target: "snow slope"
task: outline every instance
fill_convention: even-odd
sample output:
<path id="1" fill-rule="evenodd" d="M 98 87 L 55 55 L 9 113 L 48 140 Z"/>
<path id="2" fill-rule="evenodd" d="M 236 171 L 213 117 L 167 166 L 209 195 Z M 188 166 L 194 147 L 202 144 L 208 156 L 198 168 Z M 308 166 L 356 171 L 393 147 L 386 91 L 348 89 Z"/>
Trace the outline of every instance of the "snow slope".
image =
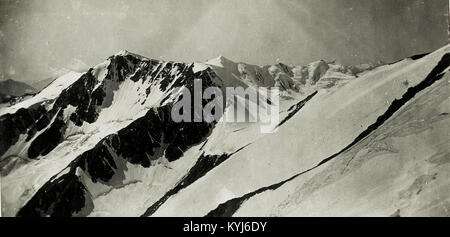
<path id="1" fill-rule="evenodd" d="M 408 59 L 393 65 L 383 67 L 369 73 L 347 84 L 334 92 L 321 91 L 315 96 L 293 117 L 282 126 L 277 133 L 261 138 L 233 156 L 202 179 L 193 184 L 178 195 L 167 201 L 165 205 L 155 212 L 154 216 L 204 216 L 229 199 L 240 197 L 259 189 L 285 180 L 320 163 L 323 159 L 336 153 L 349 144 L 371 124 L 390 106 L 394 99 L 399 98 L 407 91 L 408 87 L 420 83 L 440 60 L 444 54 L 450 52 L 447 46 L 417 61 Z M 404 80 L 408 80 L 408 86 L 403 85 Z M 254 215 L 250 211 L 243 215 Z"/>
<path id="2" fill-rule="evenodd" d="M 247 216 L 348 215 L 446 215 L 448 165 L 448 77 L 429 76 L 435 72 L 440 75 L 448 70 L 449 45 L 425 56 L 409 58 L 393 64 L 376 67 L 355 76 L 349 69 L 334 62 L 317 61 L 307 65 L 293 66 L 281 63 L 265 66 L 234 62 L 223 57 L 191 64 L 153 60 L 123 50 L 85 73 L 68 75 L 63 79 L 59 79 L 34 97 L 14 106 L 0 110 L 0 133 L 5 134 L 0 143 L 1 196 L 2 216 L 218 216 L 241 215 Z M 180 97 L 170 96 L 176 87 L 183 86 L 192 89 L 194 79 L 201 79 L 203 87 L 218 86 L 223 92 L 227 86 L 280 88 L 279 122 L 274 133 L 261 133 L 261 122 L 175 123 L 170 116 L 171 107 Z M 277 102 L 257 103 L 258 108 L 266 108 Z M 224 117 L 234 109 L 228 106 L 224 111 Z"/>
<path id="3" fill-rule="evenodd" d="M 449 130 L 450 126 L 450 73 L 446 73 L 444 77 L 434 84 L 419 93 L 384 124 L 364 139 L 329 162 L 296 178 L 273 190 L 269 190 L 246 200 L 234 215 L 239 216 L 253 215 L 262 216 L 448 216 L 450 212 L 449 186 L 450 164 Z"/>

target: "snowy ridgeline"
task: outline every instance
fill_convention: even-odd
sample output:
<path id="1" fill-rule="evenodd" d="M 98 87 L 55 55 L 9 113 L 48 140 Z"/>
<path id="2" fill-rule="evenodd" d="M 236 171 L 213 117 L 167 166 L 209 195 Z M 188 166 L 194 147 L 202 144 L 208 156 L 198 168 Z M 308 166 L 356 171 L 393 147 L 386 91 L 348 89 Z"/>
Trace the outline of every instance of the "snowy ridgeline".
<path id="1" fill-rule="evenodd" d="M 2 135 L 0 147 L 1 195 L 1 212 L 3 216 L 217 216 L 331 216 L 448 215 L 450 149 L 449 144 L 450 77 L 447 73 L 450 65 L 450 47 L 446 46 L 430 54 L 412 57 L 389 65 L 365 65 L 345 67 L 333 62 L 318 61 L 302 66 L 292 66 L 279 63 L 269 66 L 259 66 L 234 62 L 223 57 L 189 64 L 154 60 L 123 51 L 83 73 L 68 73 L 56 80 L 36 95 L 12 106 L 0 107 L 0 130 Z M 170 93 L 180 85 L 192 89 L 194 79 L 201 79 L 203 87 L 278 87 L 281 92 L 278 130 L 274 133 L 260 133 L 260 123 L 182 123 L 176 123 L 170 119 L 171 108 L 176 101 Z"/>

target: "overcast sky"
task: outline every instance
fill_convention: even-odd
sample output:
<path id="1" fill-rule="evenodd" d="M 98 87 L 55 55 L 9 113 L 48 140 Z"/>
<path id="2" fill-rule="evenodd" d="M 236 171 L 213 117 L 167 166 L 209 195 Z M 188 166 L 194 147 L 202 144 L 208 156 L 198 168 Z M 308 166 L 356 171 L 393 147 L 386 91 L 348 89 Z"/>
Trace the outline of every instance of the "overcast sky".
<path id="1" fill-rule="evenodd" d="M 273 64 L 278 59 L 290 64 L 303 64 L 320 59 L 336 59 L 346 65 L 379 60 L 390 62 L 415 54 L 434 50 L 448 43 L 448 0 L 237 0 L 58 0 L 0 0 L 0 79 L 10 78 L 22 81 L 33 81 L 42 79 L 62 68 L 76 69 L 97 64 L 116 52 L 125 49 L 151 58 L 180 61 L 202 61 L 222 55 L 236 61 L 242 61 L 255 64 Z"/>

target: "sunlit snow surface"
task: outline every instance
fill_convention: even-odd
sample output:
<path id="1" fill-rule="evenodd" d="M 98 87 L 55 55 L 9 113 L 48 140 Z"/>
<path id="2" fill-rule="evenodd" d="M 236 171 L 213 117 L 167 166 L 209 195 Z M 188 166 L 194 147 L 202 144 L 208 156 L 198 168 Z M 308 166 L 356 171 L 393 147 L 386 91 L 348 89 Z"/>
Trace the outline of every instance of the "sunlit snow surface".
<path id="1" fill-rule="evenodd" d="M 406 59 L 390 65 L 384 65 L 355 76 L 338 65 L 319 61 L 303 66 L 288 66 L 280 64 L 262 67 L 243 63 L 237 63 L 223 57 L 192 64 L 192 73 L 199 73 L 212 69 L 217 76 L 214 80 L 217 86 L 286 86 L 280 101 L 280 120 L 287 119 L 275 133 L 262 134 L 258 123 L 217 123 L 201 143 L 189 147 L 178 160 L 169 162 L 164 153 L 155 155 L 149 167 L 133 164 L 115 155 L 116 173 L 108 182 L 94 182 L 90 176 L 80 168 L 76 168 L 76 177 L 85 186 L 86 207 L 71 214 L 77 216 L 204 216 L 231 200 L 284 181 L 283 185 L 247 197 L 231 215 L 244 216 L 448 216 L 450 207 L 449 193 L 450 163 L 449 131 L 450 95 L 450 77 L 448 72 L 443 78 L 418 93 L 381 126 L 357 143 L 328 162 L 292 179 L 291 177 L 316 166 L 324 159 L 342 150 L 368 127 L 411 87 L 418 85 L 450 50 L 448 45 L 420 59 Z M 161 90 L 161 68 L 168 62 L 159 62 L 154 68 L 153 79 L 131 80 L 150 60 L 124 51 L 115 56 L 130 55 L 139 59 L 139 65 L 121 83 L 104 78 L 110 69 L 108 61 L 95 67 L 93 71 L 97 85 L 105 89 L 106 94 L 95 122 L 76 126 L 69 121 L 64 134 L 64 140 L 49 153 L 36 159 L 28 159 L 26 153 L 29 145 L 24 134 L 0 157 L 1 161 L 9 165 L 9 170 L 1 179 L 2 216 L 13 216 L 46 184 L 69 173 L 69 163 L 98 144 L 105 137 L 126 128 L 149 111 L 170 102 L 164 99 L 171 92 Z M 14 113 L 20 108 L 26 108 L 34 104 L 49 100 L 48 107 L 55 98 L 82 75 L 71 73 L 60 78 L 34 97 L 11 107 L 0 109 L 0 114 Z M 196 165 L 201 156 L 218 156 L 229 153 L 229 158 L 216 163 L 202 174 Z M 167 73 L 174 78 L 172 84 L 182 79 L 182 71 L 173 65 Z M 76 108 L 68 105 L 64 110 L 65 122 Z M 201 173 L 184 186 L 186 178 L 197 172 Z M 297 105 L 299 109 L 294 113 L 293 108 Z"/>

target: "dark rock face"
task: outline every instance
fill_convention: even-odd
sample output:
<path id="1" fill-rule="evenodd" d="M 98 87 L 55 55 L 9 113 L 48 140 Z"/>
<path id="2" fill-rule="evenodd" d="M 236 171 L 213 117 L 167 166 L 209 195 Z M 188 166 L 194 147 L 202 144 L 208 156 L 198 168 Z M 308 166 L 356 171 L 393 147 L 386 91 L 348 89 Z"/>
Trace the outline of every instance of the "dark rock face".
<path id="1" fill-rule="evenodd" d="M 6 114 L 0 117 L 0 155 L 4 154 L 8 149 L 11 146 L 17 142 L 20 135 L 26 133 L 30 127 L 33 127 L 35 121 L 41 121 L 45 115 L 46 111 L 44 107 L 39 105 L 31 107 L 27 109 L 20 109 L 14 114 Z M 38 127 L 43 127 L 40 123 Z"/>
<path id="2" fill-rule="evenodd" d="M 76 111 L 70 115 L 70 119 L 76 126 L 81 126 L 84 121 L 91 123 L 95 121 L 98 115 L 97 107 L 101 104 L 104 94 L 101 86 L 94 90 L 97 80 L 92 74 L 92 68 L 73 84 L 63 91 L 60 96 L 56 99 L 52 108 L 47 111 L 43 105 L 37 104 L 28 108 L 19 109 L 15 114 L 6 114 L 0 117 L 0 127 L 5 130 L 6 137 L 1 137 L 0 146 L 0 155 L 2 155 L 9 147 L 17 142 L 19 136 L 26 133 L 27 137 L 26 141 L 30 141 L 35 135 L 39 131 L 45 128 L 47 129 L 33 140 L 28 151 L 29 158 L 35 158 L 40 155 L 46 155 L 58 145 L 62 140 L 62 136 L 69 121 L 64 121 L 63 116 L 63 111 L 69 105 L 76 107 Z M 52 124 L 49 123 L 53 120 Z"/>
<path id="3" fill-rule="evenodd" d="M 70 115 L 70 119 L 76 126 L 81 126 L 84 121 L 91 123 L 95 122 L 98 115 L 97 107 L 102 104 L 105 93 L 103 90 L 103 83 L 95 89 L 97 83 L 97 79 L 92 75 L 92 68 L 87 73 L 83 74 L 81 78 L 74 83 L 69 90 L 64 91 L 55 103 L 58 107 L 65 108 L 69 105 L 76 107 L 76 111 Z"/>
<path id="4" fill-rule="evenodd" d="M 46 155 L 52 150 L 61 142 L 63 138 L 63 134 L 65 126 L 65 122 L 63 120 L 63 113 L 61 110 L 57 115 L 54 122 L 50 126 L 49 128 L 35 138 L 31 144 L 28 150 L 28 154 L 29 158 L 35 158 L 40 155 Z M 38 124 L 35 125 L 38 126 Z"/>
<path id="5" fill-rule="evenodd" d="M 66 174 L 45 184 L 19 212 L 18 216 L 47 216 L 70 216 L 80 211 L 82 205 L 86 200 L 89 192 L 79 180 L 76 172 L 78 168 L 84 171 L 93 182 L 99 182 L 111 186 L 112 178 L 122 173 L 121 163 L 128 162 L 150 168 L 153 160 L 159 159 L 164 154 L 167 161 L 172 162 L 182 157 L 183 153 L 191 147 L 204 141 L 214 127 L 215 123 L 197 122 L 174 122 L 171 117 L 172 101 L 162 106 L 151 109 L 142 117 L 137 119 L 116 133 L 106 136 L 93 148 L 85 152 L 75 159 L 69 166 L 70 171 Z M 62 107 L 66 104 L 76 105 L 81 109 L 72 114 L 70 119 L 77 124 L 77 120 L 89 122 L 95 119 L 95 108 L 78 104 L 86 100 L 92 102 L 84 104 L 101 104 L 102 93 L 92 90 L 94 80 L 89 71 L 75 84 L 71 87 L 73 91 L 66 91 L 57 101 L 58 106 Z M 191 65 L 168 62 L 157 66 L 160 73 L 153 75 L 152 79 L 161 77 L 160 90 L 167 90 L 183 85 L 192 91 L 194 79 L 201 79 L 203 90 L 213 85 L 212 77 L 216 75 L 209 69 L 194 73 Z M 29 151 L 29 155 L 35 157 L 41 154 L 47 154 L 61 139 L 61 133 L 64 129 L 64 121 L 60 120 L 61 110 L 52 125 L 34 140 Z M 217 157 L 216 162 L 211 163 L 205 158 L 200 158 L 198 163 L 200 167 L 200 171 L 188 175 L 187 180 L 183 185 L 188 185 L 203 175 L 219 163 L 225 161 L 227 155 Z M 147 61 L 142 63 L 138 70 L 130 80 L 140 80 L 150 74 L 152 70 L 148 68 L 157 65 L 152 61 Z M 126 72 L 131 73 L 134 69 L 129 67 L 131 59 L 126 62 L 122 61 L 121 57 L 116 57 L 117 62 L 110 65 L 112 71 Z M 174 82 L 175 76 L 169 73 L 176 66 L 181 73 Z M 74 205 L 69 205 L 63 200 L 74 200 Z M 119 74 L 115 79 L 123 80 L 125 76 Z M 203 106 L 211 100 L 202 100 Z M 194 109 L 192 108 L 190 117 L 194 117 Z M 192 94 L 191 102 L 195 96 Z M 114 182 L 122 182 L 115 179 Z"/>
<path id="6" fill-rule="evenodd" d="M 278 65 L 282 70 L 285 73 L 290 77 L 293 77 L 294 75 L 293 70 L 292 72 L 291 68 L 286 65 L 282 63 L 278 63 Z"/>
<path id="7" fill-rule="evenodd" d="M 427 53 L 419 54 L 411 56 L 410 58 L 413 60 L 417 60 L 422 58 L 430 54 L 430 52 Z"/>
<path id="8" fill-rule="evenodd" d="M 46 183 L 24 207 L 18 212 L 17 216 L 25 216 L 32 217 L 47 216 L 49 215 L 58 217 L 69 216 L 73 213 L 81 211 L 86 206 L 85 189 L 83 185 L 79 180 L 77 176 L 72 173 L 67 174 Z"/>
<path id="9" fill-rule="evenodd" d="M 132 55 L 115 55 L 108 59 L 110 62 L 107 69 L 107 74 L 103 81 L 99 81 L 95 76 L 92 68 L 67 88 L 56 98 L 52 107 L 48 110 L 41 104 L 37 104 L 28 108 L 23 108 L 12 114 L 6 114 L 0 117 L 0 132 L 5 135 L 0 137 L 0 156 L 4 154 L 9 148 L 17 142 L 20 134 L 27 134 L 26 142 L 32 141 L 28 153 L 29 158 L 35 158 L 41 155 L 46 155 L 56 147 L 62 140 L 65 130 L 70 121 L 64 121 L 63 115 L 64 111 L 69 105 L 75 107 L 75 111 L 69 115 L 69 120 L 76 126 L 81 126 L 84 122 L 89 123 L 95 122 L 101 109 L 110 106 L 104 102 L 108 92 L 112 98 L 113 91 L 108 90 L 107 83 L 119 83 L 124 81 L 129 75 L 134 74 L 130 79 L 134 81 L 141 80 L 151 80 L 162 79 L 161 90 L 165 90 L 168 84 L 173 81 L 176 75 L 170 75 L 171 66 L 178 66 L 183 74 L 182 79 L 191 78 L 195 76 L 191 69 L 193 65 L 188 65 L 180 63 L 170 63 L 161 64 L 161 62 L 154 60 L 141 59 Z M 163 70 L 158 75 L 158 70 L 153 70 L 157 67 L 163 67 L 164 66 Z M 36 133 L 44 129 L 47 129 L 41 134 L 35 138 Z M 148 88 L 146 92 L 150 93 L 151 88 Z M 176 85 L 184 83 L 180 81 Z"/>
<path id="10" fill-rule="evenodd" d="M 282 125 L 295 115 L 303 106 L 317 94 L 317 90 L 310 95 L 306 97 L 306 98 L 294 105 L 289 108 L 288 111 L 289 112 L 288 115 L 276 126 L 278 127 Z"/>

